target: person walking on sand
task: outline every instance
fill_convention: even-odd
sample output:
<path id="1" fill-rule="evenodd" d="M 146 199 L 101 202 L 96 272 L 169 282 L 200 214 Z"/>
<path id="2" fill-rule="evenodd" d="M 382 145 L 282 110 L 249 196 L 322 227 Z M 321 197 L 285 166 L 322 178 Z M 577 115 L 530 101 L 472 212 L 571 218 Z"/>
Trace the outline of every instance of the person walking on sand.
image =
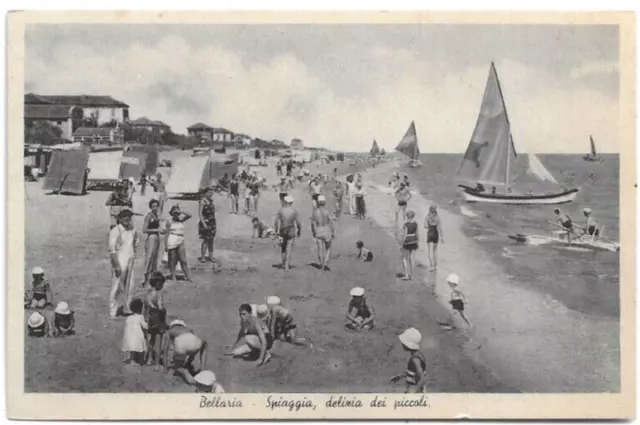
<path id="1" fill-rule="evenodd" d="M 309 189 L 312 201 L 312 209 L 316 209 L 318 205 L 318 197 L 322 195 L 323 188 L 323 184 L 319 176 L 317 176 L 309 183 Z"/>
<path id="2" fill-rule="evenodd" d="M 413 267 L 415 252 L 418 248 L 418 243 L 419 239 L 418 232 L 418 226 L 414 219 L 415 215 L 414 211 L 410 210 L 406 213 L 406 221 L 403 226 L 403 233 L 401 238 L 402 242 L 402 261 L 404 270 L 404 274 L 401 280 L 411 280 L 413 273 Z"/>
<path id="3" fill-rule="evenodd" d="M 395 217 L 396 225 L 398 222 L 398 217 L 402 218 L 405 217 L 408 203 L 412 196 L 410 190 L 406 187 L 404 183 L 400 183 L 400 187 L 396 190 L 395 195 L 397 202 Z"/>
<path id="4" fill-rule="evenodd" d="M 126 315 L 130 314 L 129 307 L 132 299 L 131 294 L 134 278 L 134 265 L 137 249 L 139 245 L 139 236 L 137 231 L 134 227 L 132 221 L 133 212 L 127 208 L 123 208 L 118 215 L 118 220 L 119 224 L 112 229 L 109 236 L 109 248 L 112 270 L 112 286 L 109 298 L 109 302 L 110 318 L 115 319 L 118 312 L 118 304 L 117 297 L 121 292 L 124 298 L 123 307 L 123 313 Z"/>
<path id="5" fill-rule="evenodd" d="M 145 217 L 142 232 L 147 236 L 145 244 L 145 267 L 144 280 L 142 284 L 143 288 L 146 285 L 151 274 L 156 271 L 159 256 L 160 244 L 160 235 L 164 234 L 165 230 L 160 228 L 159 210 L 160 202 L 153 198 L 149 203 L 149 212 Z"/>
<path id="6" fill-rule="evenodd" d="M 291 269 L 291 253 L 295 238 L 300 237 L 301 231 L 301 226 L 298 211 L 294 208 L 292 206 L 294 200 L 292 196 L 289 195 L 284 198 L 284 206 L 279 209 L 276 215 L 274 226 L 275 233 L 279 236 L 281 248 L 282 268 L 287 271 Z"/>
<path id="7" fill-rule="evenodd" d="M 460 288 L 460 283 L 458 275 L 453 273 L 447 277 L 447 282 L 451 290 L 450 299 L 449 303 L 450 303 L 455 313 L 467 324 L 469 330 L 473 329 L 470 320 L 466 316 L 464 312 L 464 305 L 466 301 L 466 297 Z M 453 323 L 444 326 L 448 330 L 455 329 L 455 325 Z"/>
<path id="8" fill-rule="evenodd" d="M 114 191 L 110 193 L 105 203 L 105 205 L 110 207 L 110 229 L 112 229 L 118 225 L 118 216 L 121 210 L 125 207 L 130 207 L 131 209 L 132 205 L 128 198 L 126 188 L 123 182 L 118 182 L 115 186 Z"/>
<path id="9" fill-rule="evenodd" d="M 216 215 L 215 206 L 213 202 L 213 198 L 214 188 L 212 187 L 207 188 L 204 196 L 199 202 L 199 217 L 200 219 L 198 224 L 199 236 L 201 240 L 201 255 L 199 259 L 200 263 L 206 261 L 213 262 L 214 240 L 216 233 Z"/>
<path id="10" fill-rule="evenodd" d="M 329 213 L 325 206 L 326 201 L 324 195 L 319 195 L 317 199 L 317 208 L 313 209 L 311 220 L 311 228 L 313 236 L 316 240 L 316 245 L 319 265 L 321 270 L 330 270 L 328 265 L 331 254 L 331 246 L 332 242 L 335 237 L 335 229 Z"/>
<path id="11" fill-rule="evenodd" d="M 176 280 L 176 269 L 178 261 L 187 281 L 192 281 L 190 275 L 187 263 L 186 254 L 186 250 L 184 244 L 184 223 L 191 218 L 191 214 L 181 211 L 179 205 L 174 205 L 170 210 L 169 214 L 172 218 L 167 222 L 166 229 L 165 248 L 167 252 L 170 271 L 170 280 Z"/>
<path id="12" fill-rule="evenodd" d="M 166 186 L 164 181 L 162 181 L 162 174 L 157 172 L 155 181 L 150 183 L 154 189 L 156 193 L 156 198 L 159 202 L 159 211 L 162 215 L 167 194 L 166 191 Z"/>
<path id="13" fill-rule="evenodd" d="M 229 185 L 229 194 L 228 194 L 231 204 L 231 214 L 238 214 L 239 207 L 238 203 L 239 193 L 239 182 L 236 174 L 234 173 L 231 178 Z"/>
<path id="14" fill-rule="evenodd" d="M 394 383 L 405 377 L 405 393 L 421 393 L 426 392 L 426 382 L 427 378 L 426 371 L 426 359 L 424 355 L 420 350 L 420 345 L 422 337 L 420 332 L 414 328 L 409 328 L 398 336 L 401 343 L 403 350 L 410 353 L 407 369 L 401 374 L 393 376 L 390 381 Z"/>
<path id="15" fill-rule="evenodd" d="M 430 266 L 429 270 L 433 271 L 437 270 L 437 249 L 439 243 L 444 243 L 443 235 L 436 205 L 430 205 L 428 213 L 425 218 L 424 228 L 426 229 L 426 239 L 428 250 L 428 254 Z"/>
<path id="16" fill-rule="evenodd" d="M 364 220 L 366 216 L 366 204 L 365 200 L 366 192 L 363 187 L 362 181 L 358 180 L 355 185 L 355 188 L 353 192 L 353 197 L 355 206 L 356 218 L 359 219 Z"/>
<path id="17" fill-rule="evenodd" d="M 335 179 L 335 187 L 333 193 L 335 201 L 335 214 L 336 220 L 340 220 L 342 213 L 344 198 L 344 192 L 343 183 Z"/>

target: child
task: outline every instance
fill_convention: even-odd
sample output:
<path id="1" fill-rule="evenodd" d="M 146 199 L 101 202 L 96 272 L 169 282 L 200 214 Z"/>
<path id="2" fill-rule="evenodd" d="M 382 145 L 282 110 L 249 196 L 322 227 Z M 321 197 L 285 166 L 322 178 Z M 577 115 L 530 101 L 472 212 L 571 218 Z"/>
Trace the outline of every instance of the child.
<path id="1" fill-rule="evenodd" d="M 129 363 L 133 362 L 140 365 L 144 364 L 144 357 L 147 349 L 145 337 L 145 332 L 149 327 L 142 314 L 144 304 L 142 300 L 138 298 L 134 298 L 131 302 L 129 306 L 132 313 L 126 320 L 125 324 L 125 328 L 122 346 L 122 350 L 126 356 L 125 363 Z"/>
<path id="2" fill-rule="evenodd" d="M 37 311 L 31 314 L 28 319 L 27 324 L 28 336 L 41 338 L 42 337 L 52 337 L 52 327 L 50 322 L 44 315 Z"/>
<path id="3" fill-rule="evenodd" d="M 152 273 L 149 282 L 150 287 L 147 293 L 145 303 L 145 312 L 144 316 L 148 326 L 147 341 L 149 349 L 147 363 L 149 365 L 158 364 L 161 356 L 161 347 L 162 339 L 166 326 L 166 310 L 164 307 L 163 295 L 162 290 L 165 283 L 165 278 L 162 272 L 157 271 Z"/>
<path id="4" fill-rule="evenodd" d="M 426 366 L 426 360 L 424 354 L 420 351 L 421 335 L 417 329 L 413 328 L 409 328 L 398 336 L 404 350 L 410 353 L 410 356 L 407 368 L 403 374 L 393 376 L 390 381 L 394 383 L 401 379 L 404 375 L 406 384 L 405 393 L 416 392 L 425 392 L 426 376 L 425 372 Z"/>
<path id="5" fill-rule="evenodd" d="M 349 322 L 346 325 L 347 329 L 357 331 L 362 329 L 369 330 L 373 329 L 374 325 L 375 313 L 374 309 L 371 305 L 367 304 L 366 300 L 364 296 L 365 290 L 360 287 L 355 287 L 349 292 L 352 298 L 348 307 L 348 312 L 346 316 Z"/>
<path id="6" fill-rule="evenodd" d="M 273 343 L 273 339 L 267 328 L 266 324 L 261 318 L 252 316 L 252 308 L 250 304 L 241 304 L 238 310 L 240 319 L 240 329 L 238 333 L 236 342 L 229 353 L 225 353 L 225 356 L 232 356 L 238 358 L 254 357 L 257 354 L 258 367 L 268 362 L 271 358 L 269 351 Z M 260 311 L 256 311 L 258 316 L 260 315 Z"/>
<path id="7" fill-rule="evenodd" d="M 341 216 L 344 199 L 344 190 L 343 186 L 341 182 L 336 180 L 336 185 L 333 191 L 335 202 L 335 214 L 336 220 L 339 220 Z"/>
<path id="8" fill-rule="evenodd" d="M 25 307 L 33 309 L 35 308 L 42 309 L 48 305 L 53 303 L 53 299 L 49 283 L 47 279 L 45 279 L 45 271 L 40 267 L 33 267 L 32 274 L 33 279 L 32 284 L 32 290 L 30 294 L 26 294 L 25 299 Z"/>
<path id="9" fill-rule="evenodd" d="M 261 220 L 256 216 L 251 219 L 253 227 L 252 234 L 252 238 L 258 237 L 259 238 L 265 238 L 270 237 L 275 235 L 274 230 L 270 228 Z"/>
<path id="10" fill-rule="evenodd" d="M 270 296 L 266 298 L 266 302 L 269 309 L 269 312 L 267 324 L 271 334 L 275 340 L 279 340 L 283 339 L 290 343 L 298 345 L 306 345 L 306 340 L 303 338 L 296 338 L 296 330 L 297 326 L 294 322 L 291 313 L 286 308 L 282 306 L 280 298 L 276 296 Z"/>
<path id="11" fill-rule="evenodd" d="M 193 377 L 196 388 L 196 392 L 203 393 L 225 393 L 223 387 L 218 383 L 215 375 L 212 371 L 206 370 L 201 370 L 197 375 Z"/>
<path id="12" fill-rule="evenodd" d="M 356 246 L 359 251 L 358 252 L 357 259 L 364 262 L 371 262 L 373 259 L 373 254 L 368 249 L 364 248 L 364 245 L 362 241 L 356 241 Z"/>
<path id="13" fill-rule="evenodd" d="M 52 332 L 54 336 L 66 336 L 75 334 L 74 328 L 75 326 L 75 322 L 74 311 L 70 310 L 68 304 L 65 302 L 60 302 L 56 307 L 54 311 L 53 326 Z"/>
<path id="14" fill-rule="evenodd" d="M 364 189 L 361 181 L 357 181 L 355 185 L 354 195 L 353 193 L 354 198 L 356 217 L 358 219 L 364 220 L 366 215 L 366 208 L 365 199 L 366 193 Z"/>
<path id="15" fill-rule="evenodd" d="M 193 363 L 196 357 L 199 356 L 200 365 L 200 369 L 205 369 L 207 357 L 206 350 L 208 345 L 206 341 L 200 338 L 189 328 L 183 320 L 175 319 L 170 322 L 168 329 L 163 338 L 163 347 L 162 351 L 163 355 L 165 372 L 171 367 L 176 375 L 188 382 L 195 375 Z M 169 351 L 171 347 L 173 352 L 173 357 L 171 363 L 169 360 Z"/>
<path id="16" fill-rule="evenodd" d="M 448 276 L 447 282 L 451 289 L 451 294 L 450 303 L 454 311 L 464 320 L 467 325 L 469 330 L 471 330 L 472 326 L 471 322 L 467 318 L 464 313 L 464 304 L 466 300 L 464 293 L 460 290 L 459 285 L 459 278 L 456 274 L 452 274 Z M 452 325 L 448 327 L 452 329 L 456 326 Z"/>
<path id="17" fill-rule="evenodd" d="M 418 233 L 418 226 L 415 220 L 415 215 L 414 211 L 410 210 L 406 214 L 406 221 L 403 226 L 403 233 L 401 238 L 402 242 L 402 261 L 404 272 L 402 280 L 411 280 L 413 275 L 413 268 L 415 253 L 418 248 L 418 242 L 419 238 Z"/>

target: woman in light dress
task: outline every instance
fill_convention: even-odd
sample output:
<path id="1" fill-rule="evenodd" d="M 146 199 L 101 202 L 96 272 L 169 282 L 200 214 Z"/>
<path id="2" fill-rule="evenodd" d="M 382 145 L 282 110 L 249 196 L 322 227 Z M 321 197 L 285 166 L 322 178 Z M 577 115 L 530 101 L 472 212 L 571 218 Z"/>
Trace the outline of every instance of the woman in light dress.
<path id="1" fill-rule="evenodd" d="M 170 280 L 176 280 L 176 268 L 179 263 L 187 281 L 192 281 L 189 272 L 186 256 L 186 251 L 184 243 L 184 222 L 191 218 L 191 214 L 181 211 L 179 205 L 174 205 L 170 211 L 171 220 L 167 221 L 165 246 L 168 254 L 168 259 L 170 271 Z"/>

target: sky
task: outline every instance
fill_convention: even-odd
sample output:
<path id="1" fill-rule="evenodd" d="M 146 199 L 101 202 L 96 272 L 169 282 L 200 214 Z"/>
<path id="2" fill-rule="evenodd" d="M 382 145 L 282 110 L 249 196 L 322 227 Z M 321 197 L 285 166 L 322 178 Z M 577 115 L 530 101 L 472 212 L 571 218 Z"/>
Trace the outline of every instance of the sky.
<path id="1" fill-rule="evenodd" d="M 303 139 L 306 145 L 346 151 L 368 151 L 374 139 L 386 150 L 393 150 L 414 120 L 422 153 L 464 152 L 475 126 L 491 62 L 495 62 L 517 150 L 541 153 L 587 153 L 589 135 L 593 135 L 600 152 L 619 152 L 619 42 L 617 26 L 409 24 L 170 25 L 124 24 L 60 25 L 29 25 L 25 39 L 25 91 L 41 94 L 91 94 L 111 96 L 130 105 L 130 116 L 165 121 L 177 133 L 186 133 L 186 127 L 198 122 L 269 140 Z"/>

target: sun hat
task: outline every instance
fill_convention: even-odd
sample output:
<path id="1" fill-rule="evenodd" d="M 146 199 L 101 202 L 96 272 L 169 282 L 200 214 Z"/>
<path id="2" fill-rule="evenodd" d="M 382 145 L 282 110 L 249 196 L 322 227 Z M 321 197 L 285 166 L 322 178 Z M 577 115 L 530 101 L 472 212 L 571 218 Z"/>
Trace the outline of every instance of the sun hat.
<path id="1" fill-rule="evenodd" d="M 457 285 L 459 284 L 459 278 L 457 274 L 453 273 L 449 275 L 447 279 L 447 282 Z"/>
<path id="2" fill-rule="evenodd" d="M 169 328 L 173 327 L 174 326 L 181 326 L 186 327 L 186 323 L 182 320 L 178 319 L 175 319 L 169 323 Z"/>
<path id="3" fill-rule="evenodd" d="M 267 315 L 269 310 L 268 306 L 265 304 L 261 304 L 256 307 L 256 315 L 259 317 L 263 317 Z"/>
<path id="4" fill-rule="evenodd" d="M 288 195 L 284 197 L 284 202 L 289 203 L 293 203 L 294 199 L 292 196 Z"/>
<path id="5" fill-rule="evenodd" d="M 359 287 L 355 287 L 350 291 L 350 295 L 353 297 L 356 297 L 363 296 L 365 292 L 365 291 L 363 288 Z"/>
<path id="6" fill-rule="evenodd" d="M 194 376 L 194 380 L 199 384 L 205 386 L 212 386 L 216 383 L 216 378 L 215 374 L 211 371 L 207 370 L 203 370 L 198 373 L 198 374 Z"/>
<path id="7" fill-rule="evenodd" d="M 326 199 L 323 195 L 319 195 L 317 199 L 317 202 L 325 202 L 326 200 Z"/>
<path id="8" fill-rule="evenodd" d="M 584 207 L 583 212 L 589 214 L 591 213 L 591 209 L 589 208 L 585 208 Z"/>
<path id="9" fill-rule="evenodd" d="M 270 296 L 266 298 L 266 301 L 267 305 L 280 305 L 281 303 L 281 301 L 279 297 L 275 296 Z"/>
<path id="10" fill-rule="evenodd" d="M 55 309 L 55 313 L 62 315 L 68 315 L 71 313 L 68 304 L 65 302 L 63 301 L 59 303 L 58 304 Z"/>
<path id="11" fill-rule="evenodd" d="M 119 213 L 118 214 L 118 218 L 123 218 L 121 217 L 129 216 L 130 217 L 134 215 L 133 211 L 128 207 L 123 207 Z"/>
<path id="12" fill-rule="evenodd" d="M 420 343 L 422 338 L 421 334 L 417 329 L 413 328 L 408 328 L 398 337 L 401 343 L 408 348 L 414 350 L 418 350 L 420 347 Z"/>
<path id="13" fill-rule="evenodd" d="M 132 185 L 135 185 L 135 179 L 133 177 L 129 177 L 128 180 Z"/>
<path id="14" fill-rule="evenodd" d="M 37 266 L 32 269 L 32 275 L 43 275 L 45 273 L 43 269 L 41 267 Z"/>
<path id="15" fill-rule="evenodd" d="M 36 328 L 41 326 L 45 323 L 45 318 L 42 314 L 38 312 L 34 312 L 29 316 L 28 321 L 28 326 L 32 328 Z"/>

